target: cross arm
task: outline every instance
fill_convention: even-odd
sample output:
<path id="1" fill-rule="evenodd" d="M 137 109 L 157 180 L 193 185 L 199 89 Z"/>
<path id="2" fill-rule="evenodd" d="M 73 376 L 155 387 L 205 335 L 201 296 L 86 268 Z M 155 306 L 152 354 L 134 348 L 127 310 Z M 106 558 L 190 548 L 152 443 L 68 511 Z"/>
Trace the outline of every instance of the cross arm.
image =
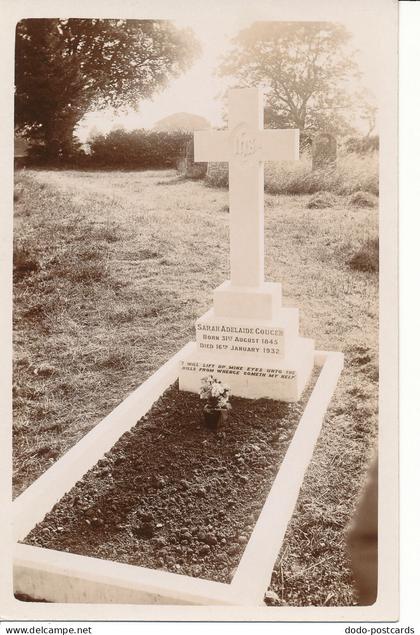
<path id="1" fill-rule="evenodd" d="M 227 130 L 218 131 L 214 130 L 194 131 L 194 161 L 199 162 L 215 161 L 216 162 L 224 162 L 229 161 L 230 156 L 229 149 L 229 131 Z"/>
<path id="2" fill-rule="evenodd" d="M 266 129 L 260 132 L 260 145 L 262 149 L 261 155 L 264 161 L 280 161 L 284 160 L 291 161 L 299 159 L 299 129 L 290 129 L 276 130 Z"/>

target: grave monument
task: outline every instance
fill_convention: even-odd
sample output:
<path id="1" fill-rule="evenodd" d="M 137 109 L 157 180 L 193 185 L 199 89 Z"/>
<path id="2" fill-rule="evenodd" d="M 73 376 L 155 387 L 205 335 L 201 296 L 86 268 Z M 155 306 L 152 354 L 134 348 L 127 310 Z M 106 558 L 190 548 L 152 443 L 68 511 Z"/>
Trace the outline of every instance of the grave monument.
<path id="1" fill-rule="evenodd" d="M 322 132 L 314 137 L 312 144 L 312 171 L 335 166 L 337 158 L 337 140 L 333 135 L 327 132 Z"/>
<path id="2" fill-rule="evenodd" d="M 198 162 L 224 161 L 229 163 L 230 255 L 231 278 L 214 290 L 213 307 L 196 321 L 196 343 L 194 349 L 182 360 L 179 377 L 180 390 L 199 392 L 202 378 L 210 374 L 219 378 L 230 386 L 233 395 L 251 398 L 265 397 L 285 401 L 298 401 L 313 368 L 314 360 L 314 340 L 299 336 L 299 309 L 282 307 L 282 284 L 264 281 L 264 161 L 299 160 L 299 130 L 264 130 L 262 93 L 258 88 L 230 89 L 228 99 L 229 129 L 220 131 L 209 130 L 194 132 L 194 159 Z"/>
<path id="3" fill-rule="evenodd" d="M 207 163 L 199 163 L 194 161 L 194 143 L 192 139 L 186 143 L 183 149 L 178 160 L 177 167 L 178 172 L 179 172 L 187 178 L 200 179 L 205 177 L 207 170 Z"/>

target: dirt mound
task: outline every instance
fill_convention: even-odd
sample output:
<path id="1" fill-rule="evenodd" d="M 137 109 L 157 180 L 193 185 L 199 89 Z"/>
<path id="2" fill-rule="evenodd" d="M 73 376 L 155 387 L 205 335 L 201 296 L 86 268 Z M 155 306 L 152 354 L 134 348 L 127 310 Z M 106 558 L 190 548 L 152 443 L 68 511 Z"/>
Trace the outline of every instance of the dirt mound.
<path id="1" fill-rule="evenodd" d="M 306 206 L 310 209 L 322 209 L 334 207 L 337 203 L 337 197 L 330 192 L 326 191 L 321 191 L 314 194 L 309 200 Z"/>
<path id="2" fill-rule="evenodd" d="M 220 581 L 229 582 L 243 552 L 297 425 L 315 378 L 315 374 L 303 398 L 298 404 L 288 404 L 267 399 L 253 400 L 251 409 L 249 399 L 233 397 L 228 420 L 217 434 L 202 426 L 202 404 L 198 395 L 179 391 L 173 384 L 131 431 L 124 434 L 114 447 L 53 509 L 32 531 L 26 539 L 25 543 Z"/>
<path id="3" fill-rule="evenodd" d="M 379 238 L 374 239 L 370 239 L 366 241 L 347 263 L 353 270 L 372 273 L 377 273 L 379 270 Z"/>
<path id="4" fill-rule="evenodd" d="M 372 208 L 378 205 L 378 198 L 374 195 L 369 192 L 361 191 L 357 191 L 350 196 L 349 201 L 350 205 L 355 207 L 368 208 Z"/>

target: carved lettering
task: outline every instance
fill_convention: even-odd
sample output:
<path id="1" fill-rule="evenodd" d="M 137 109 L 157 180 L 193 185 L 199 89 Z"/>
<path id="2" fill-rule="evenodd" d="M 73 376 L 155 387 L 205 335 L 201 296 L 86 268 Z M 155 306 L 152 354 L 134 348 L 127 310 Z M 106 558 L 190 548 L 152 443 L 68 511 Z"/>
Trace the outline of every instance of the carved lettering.
<path id="1" fill-rule="evenodd" d="M 261 148 L 258 142 L 256 133 L 246 124 L 242 123 L 237 126 L 233 132 L 232 138 L 233 144 L 233 155 L 241 160 L 245 161 L 256 154 Z"/>

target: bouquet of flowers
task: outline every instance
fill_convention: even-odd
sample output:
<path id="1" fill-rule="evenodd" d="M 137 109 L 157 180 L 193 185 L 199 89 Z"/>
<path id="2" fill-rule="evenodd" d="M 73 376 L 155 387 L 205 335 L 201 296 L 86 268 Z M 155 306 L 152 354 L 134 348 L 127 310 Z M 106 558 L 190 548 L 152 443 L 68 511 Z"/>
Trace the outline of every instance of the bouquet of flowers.
<path id="1" fill-rule="evenodd" d="M 200 391 L 200 398 L 207 401 L 204 408 L 207 412 L 214 411 L 227 410 L 231 408 L 231 404 L 229 402 L 230 392 L 230 388 L 215 377 L 210 375 L 202 379 L 202 385 Z"/>

